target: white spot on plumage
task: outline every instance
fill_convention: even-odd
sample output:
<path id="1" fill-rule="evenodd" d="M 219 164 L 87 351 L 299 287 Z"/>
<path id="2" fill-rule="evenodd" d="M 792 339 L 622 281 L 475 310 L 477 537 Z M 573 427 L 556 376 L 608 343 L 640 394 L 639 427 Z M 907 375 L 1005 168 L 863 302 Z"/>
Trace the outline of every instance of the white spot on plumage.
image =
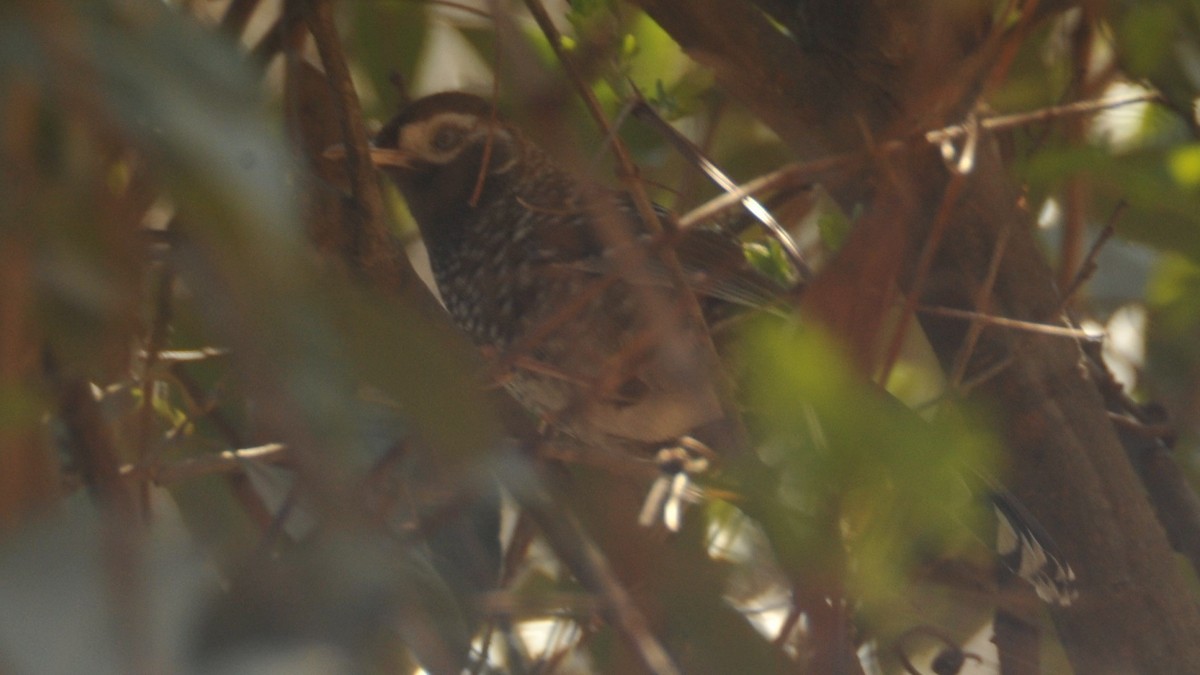
<path id="1" fill-rule="evenodd" d="M 1075 573 L 1068 563 L 1049 553 L 1031 526 L 1016 520 L 1017 514 L 1009 509 L 1003 508 L 998 501 L 993 505 L 997 521 L 996 551 L 1013 572 L 1032 586 L 1040 599 L 1048 603 L 1069 606 L 1079 595 L 1074 587 Z"/>

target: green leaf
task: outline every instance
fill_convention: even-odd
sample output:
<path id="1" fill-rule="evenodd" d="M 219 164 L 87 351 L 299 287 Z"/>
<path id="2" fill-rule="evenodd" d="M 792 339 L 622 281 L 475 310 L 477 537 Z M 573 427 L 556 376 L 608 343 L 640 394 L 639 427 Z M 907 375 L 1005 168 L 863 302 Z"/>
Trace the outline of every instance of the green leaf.
<path id="1" fill-rule="evenodd" d="M 1172 51 L 1172 38 L 1180 18 L 1174 7 L 1165 2 L 1147 2 L 1133 5 L 1123 17 L 1117 32 L 1120 40 L 1120 52 L 1123 56 L 1123 64 L 1132 75 L 1145 77 L 1153 74 L 1169 62 Z"/>
<path id="2" fill-rule="evenodd" d="M 858 378 L 836 346 L 817 330 L 776 324 L 762 324 L 750 333 L 743 350 L 749 370 L 746 389 L 762 433 L 783 478 L 785 503 L 798 504 L 807 513 L 833 513 L 852 559 L 850 585 L 869 613 L 883 610 L 902 598 L 914 566 L 932 551 L 949 551 L 972 539 L 965 525 L 976 523 L 982 512 L 972 508 L 962 471 L 987 465 L 996 451 L 995 441 L 976 425 L 958 415 L 946 413 L 929 422 Z M 809 553 L 819 559 L 831 554 L 817 549 Z"/>
<path id="3" fill-rule="evenodd" d="M 392 73 L 398 73 L 404 83 L 412 83 L 420 55 L 428 42 L 429 26 L 426 7 L 420 3 L 406 2 L 345 3 L 345 10 L 352 12 L 350 22 L 352 37 L 344 42 L 355 64 L 366 76 L 366 83 L 359 83 L 365 112 L 387 119 L 396 111 L 397 96 L 391 81 Z M 362 92 L 362 84 L 369 84 L 368 91 Z"/>
<path id="4" fill-rule="evenodd" d="M 1027 165 L 1025 175 L 1036 189 L 1052 192 L 1070 175 L 1087 177 L 1094 201 L 1090 212 L 1100 214 L 1111 213 L 1115 205 L 1122 200 L 1130 206 L 1129 212 L 1116 224 L 1118 234 L 1169 252 L 1176 252 L 1200 262 L 1200 181 L 1200 146 L 1184 145 L 1135 150 L 1116 156 L 1100 148 L 1078 148 L 1047 150 L 1034 157 Z"/>
<path id="5" fill-rule="evenodd" d="M 747 260 L 758 271 L 771 278 L 784 287 L 790 286 L 795 281 L 796 273 L 781 245 L 775 239 L 769 239 L 762 242 L 754 242 L 743 245 L 744 254 Z"/>

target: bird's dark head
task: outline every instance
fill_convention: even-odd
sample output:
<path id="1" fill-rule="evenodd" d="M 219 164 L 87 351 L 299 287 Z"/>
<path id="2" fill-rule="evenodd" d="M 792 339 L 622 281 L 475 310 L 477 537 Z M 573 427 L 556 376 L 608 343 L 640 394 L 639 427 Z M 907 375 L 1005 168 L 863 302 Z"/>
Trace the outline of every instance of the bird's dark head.
<path id="1" fill-rule="evenodd" d="M 496 118 L 492 104 L 484 98 L 460 92 L 444 92 L 419 99 L 408 105 L 379 132 L 373 142 L 372 159 L 401 189 L 419 223 L 445 219 L 448 214 L 464 209 L 477 208 L 508 181 L 519 163 L 522 142 L 516 131 Z M 478 190 L 482 192 L 474 205 L 470 203 Z"/>

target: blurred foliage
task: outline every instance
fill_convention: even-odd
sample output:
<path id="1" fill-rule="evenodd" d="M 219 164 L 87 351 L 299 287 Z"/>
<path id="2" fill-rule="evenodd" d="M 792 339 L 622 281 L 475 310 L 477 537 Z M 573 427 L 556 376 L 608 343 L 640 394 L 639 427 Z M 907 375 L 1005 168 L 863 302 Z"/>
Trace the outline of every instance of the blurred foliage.
<path id="1" fill-rule="evenodd" d="M 0 9 L 0 367 L 0 643 L 5 672 L 368 672 L 457 671 L 470 645 L 507 671 L 616 672 L 632 662 L 617 634 L 599 626 L 603 610 L 529 527 L 504 510 L 505 530 L 529 550 L 498 590 L 500 497 L 491 477 L 497 464 L 515 465 L 532 485 L 537 472 L 500 451 L 501 422 L 479 386 L 477 355 L 403 299 L 359 283 L 316 257 L 307 240 L 297 187 L 305 170 L 281 122 L 276 69 L 259 70 L 221 28 L 194 19 L 187 3 L 150 0 L 24 1 Z M 652 540 L 687 564 L 686 547 L 732 550 L 670 588 L 664 613 L 688 614 L 670 638 L 713 660 L 713 671 L 762 662 L 786 614 L 788 571 L 844 570 L 859 629 L 881 648 L 918 622 L 944 625 L 963 641 L 985 624 L 992 600 L 942 584 L 931 570 L 949 558 L 989 565 L 987 521 L 962 476 L 995 473 L 998 453 L 988 424 L 947 403 L 917 416 L 859 378 L 827 338 L 788 319 L 751 326 L 737 351 L 750 423 L 777 483 L 762 498 L 794 519 L 785 542 L 740 515 L 721 475 L 696 480 L 718 498 L 686 513 L 691 530 L 663 545 L 661 533 L 608 532 L 613 539 Z M 1200 60 L 1200 20 L 1193 2 L 1114 2 L 1093 19 L 1099 90 L 1117 95 L 1141 88 L 1162 92 L 1165 103 L 1128 105 L 1100 115 L 1080 140 L 1055 117 L 1004 134 L 1033 211 L 1061 211 L 1065 183 L 1086 181 L 1085 225 L 1103 227 L 1119 201 L 1130 205 L 1115 225 L 1123 247 L 1137 241 L 1150 282 L 1143 298 L 1140 276 L 1101 263 L 1092 284 L 1126 289 L 1120 301 L 1146 305 L 1150 319 L 1142 395 L 1161 397 L 1182 423 L 1181 458 L 1195 465 L 1200 413 L 1200 154 L 1192 111 Z M 790 158 L 773 134 L 713 87 L 712 78 L 642 12 L 616 0 L 572 0 L 560 18 L 591 87 L 610 116 L 620 114 L 635 88 L 739 181 L 766 174 Z M 509 3 L 473 3 L 476 13 L 434 2 L 339 2 L 343 40 L 368 118 L 385 120 L 408 92 L 463 87 L 487 93 L 493 68 L 501 73 L 500 97 L 518 89 L 501 40 L 519 39 L 546 72 L 558 73 L 545 37 L 514 7 L 518 33 L 497 36 L 485 14 Z M 130 527 L 88 500 L 56 387 L 70 377 L 95 384 L 107 434 L 128 474 L 146 524 Z M 1033 27 L 985 104 L 1013 113 L 1061 103 L 1076 93 L 1070 43 L 1083 18 L 1076 10 Z M 627 121 L 619 132 L 662 199 L 690 207 L 717 193 L 648 126 Z M 826 205 L 797 214 L 778 209 L 816 260 L 835 252 L 856 219 Z M 286 443 L 288 462 L 255 457 L 157 484 L 168 468 L 185 471 L 228 450 Z M 790 274 L 779 245 L 750 232 L 746 252 L 757 268 L 782 281 Z M 919 390 L 941 377 L 909 348 L 896 371 Z M 145 354 L 157 330 L 160 350 L 220 349 L 192 359 Z M 596 132 L 577 105 L 567 123 Z M 407 219 L 398 198 L 386 203 L 394 222 Z M 169 268 L 165 308 L 155 289 Z M 797 648 L 794 634 L 778 640 L 786 654 Z"/>
<path id="2" fill-rule="evenodd" d="M 916 598 L 905 598 L 916 564 L 953 549 L 966 547 L 985 519 L 971 507 L 970 488 L 964 481 L 963 469 L 986 471 L 997 452 L 985 427 L 945 414 L 929 422 L 859 380 L 834 343 L 816 329 L 767 324 L 753 331 L 744 345 L 752 418 L 762 426 L 763 454 L 782 471 L 783 501 L 818 517 L 832 517 L 839 525 L 846 546 L 854 560 L 849 583 L 868 617 L 879 618 Z"/>

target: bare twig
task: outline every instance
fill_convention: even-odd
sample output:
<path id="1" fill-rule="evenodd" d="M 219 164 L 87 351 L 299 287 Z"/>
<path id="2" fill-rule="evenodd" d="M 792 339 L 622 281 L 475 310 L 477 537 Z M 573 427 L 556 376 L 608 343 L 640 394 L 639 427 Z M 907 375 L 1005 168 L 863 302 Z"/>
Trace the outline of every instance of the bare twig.
<path id="1" fill-rule="evenodd" d="M 991 295 L 1012 231 L 1012 224 L 1010 223 L 997 238 L 996 243 L 986 276 L 975 296 L 975 307 L 980 314 L 986 314 L 991 308 Z M 955 360 L 950 377 L 950 388 L 956 389 L 964 377 L 980 335 L 986 324 L 981 320 L 972 320 Z"/>
<path id="2" fill-rule="evenodd" d="M 155 371 L 160 357 L 160 353 L 165 345 L 172 316 L 172 294 L 175 275 L 169 265 L 160 265 L 157 270 L 153 265 L 149 272 L 156 275 L 152 288 L 153 307 L 150 326 L 146 340 L 142 365 L 141 399 L 138 415 L 137 461 L 149 461 L 152 453 L 151 440 L 155 426 L 155 414 L 156 388 L 158 377 Z M 139 487 L 140 506 L 148 514 L 149 502 L 149 487 L 143 483 Z"/>
<path id="3" fill-rule="evenodd" d="M 912 283 L 905 298 L 904 306 L 894 331 L 885 356 L 879 370 L 878 381 L 885 384 L 898 358 L 906 336 L 909 324 L 914 316 L 921 293 L 921 289 L 933 266 L 934 259 L 965 184 L 965 173 L 952 173 L 947 183 L 932 224 L 917 261 Z"/>
<path id="4" fill-rule="evenodd" d="M 738 186 L 738 192 L 727 192 L 712 199 L 687 213 L 679 219 L 679 227 L 686 228 L 709 221 L 719 214 L 740 204 L 741 200 L 739 194 L 758 195 L 768 192 L 793 187 L 810 186 L 822 177 L 835 170 L 849 170 L 866 162 L 866 155 L 859 153 L 844 153 L 816 160 L 789 164 Z"/>
<path id="5" fill-rule="evenodd" d="M 59 413 L 71 439 L 70 446 L 73 460 L 81 472 L 85 485 L 95 500 L 131 522 L 135 522 L 137 513 L 137 499 L 121 475 L 119 454 L 113 441 L 112 432 L 94 395 L 91 385 L 83 378 L 71 377 L 57 382 Z"/>
<path id="6" fill-rule="evenodd" d="M 200 386 L 179 364 L 175 364 L 171 371 L 175 380 L 180 386 L 188 400 L 194 401 L 204 417 L 208 419 L 229 445 L 234 448 L 245 446 L 241 433 Z M 260 495 L 242 472 L 228 474 L 228 483 L 233 494 L 252 521 L 262 529 L 268 528 L 272 520 L 272 514 Z"/>
<path id="7" fill-rule="evenodd" d="M 851 171 L 865 165 L 872 156 L 866 152 L 848 152 L 831 155 L 815 160 L 788 164 L 772 172 L 759 177 L 738 186 L 738 192 L 725 193 L 692 210 L 679 219 L 680 228 L 686 228 L 710 220 L 717 214 L 735 206 L 741 201 L 740 194 L 757 195 L 784 188 L 809 185 L 835 171 Z M 1157 94 L 1145 94 L 1135 96 L 1087 101 L 1041 109 L 1032 112 L 978 119 L 978 124 L 983 130 L 996 131 L 1048 120 L 1061 116 L 1090 114 L 1122 106 L 1161 100 Z M 876 155 L 900 152 L 910 148 L 918 141 L 936 145 L 968 135 L 969 127 L 964 124 L 950 126 L 916 135 L 907 139 L 899 139 L 880 143 L 875 149 Z"/>
<path id="8" fill-rule="evenodd" d="M 250 461 L 276 465 L 284 465 L 290 462 L 288 450 L 285 445 L 274 443 L 261 446 L 199 456 L 165 464 L 158 463 L 127 465 L 120 467 L 120 476 L 137 480 L 147 480 L 159 485 L 166 485 L 211 475 L 242 473 L 245 468 L 245 462 Z"/>
<path id="9" fill-rule="evenodd" d="M 627 591 L 613 573 L 602 552 L 586 535 L 574 515 L 565 511 L 552 499 L 543 486 L 531 480 L 532 471 L 522 460 L 512 459 L 497 463 L 500 480 L 539 527 L 559 558 L 570 568 L 580 583 L 602 600 L 604 613 L 612 625 L 639 658 L 648 671 L 657 675 L 674 675 L 682 672 L 650 630 L 646 620 Z"/>
<path id="10" fill-rule="evenodd" d="M 922 305 L 916 305 L 916 311 L 926 314 L 977 321 L 990 325 L 1037 334 L 1075 339 L 1093 340 L 1098 336 L 1080 329 L 1041 323 L 1012 319 L 1000 316 L 990 315 L 974 311 L 945 307 Z"/>
<path id="11" fill-rule="evenodd" d="M 111 429 L 89 383 L 80 376 L 62 376 L 52 363 L 46 370 L 57 391 L 59 416 L 70 437 L 69 446 L 73 459 L 81 471 L 86 487 L 101 509 L 105 528 L 102 552 L 110 588 L 118 600 L 111 607 L 116 626 L 117 645 L 125 662 L 123 670 L 133 673 L 153 673 L 145 638 L 149 619 L 142 573 L 144 560 L 139 534 L 140 523 L 137 497 L 120 472 L 119 457 Z"/>
<path id="12" fill-rule="evenodd" d="M 812 272 L 791 235 L 755 197 L 743 190 L 694 144 L 661 118 L 646 101 L 635 85 L 633 89 L 636 97 L 633 109 L 634 116 L 651 124 L 665 136 L 688 161 L 698 168 L 725 192 L 734 196 L 766 229 L 780 244 L 802 281 L 809 281 L 812 277 Z"/>
<path id="13" fill-rule="evenodd" d="M 384 231 L 382 198 L 369 148 L 362 112 L 333 18 L 332 2 L 328 0 L 313 0 L 305 13 L 305 22 L 316 43 L 333 96 L 333 104 L 336 111 L 346 154 L 346 163 L 351 196 L 363 212 L 362 222 L 357 224 L 359 231 L 351 233 L 351 239 L 359 245 L 352 253 L 361 259 L 356 262 L 370 270 L 372 255 L 380 252 L 372 250 L 373 240 L 379 236 L 376 231 Z M 353 223 L 346 223 L 346 227 L 354 227 Z"/>
<path id="14" fill-rule="evenodd" d="M 1048 107 L 1029 112 L 981 118 L 979 123 L 983 130 L 992 131 L 1014 128 L 1074 115 L 1087 115 L 1138 103 L 1162 102 L 1162 97 L 1158 93 L 1151 92 L 1131 96 L 1089 100 Z M 962 123 L 927 132 L 923 136 L 930 144 L 939 144 L 944 140 L 966 136 L 970 130 Z"/>
<path id="15" fill-rule="evenodd" d="M 1065 307 L 1079 290 L 1091 277 L 1097 270 L 1097 258 L 1106 243 L 1115 233 L 1115 225 L 1128 206 L 1127 201 L 1121 200 L 1115 207 L 1104 228 L 1093 243 L 1080 265 L 1069 285 L 1064 289 L 1063 294 L 1061 308 Z"/>

